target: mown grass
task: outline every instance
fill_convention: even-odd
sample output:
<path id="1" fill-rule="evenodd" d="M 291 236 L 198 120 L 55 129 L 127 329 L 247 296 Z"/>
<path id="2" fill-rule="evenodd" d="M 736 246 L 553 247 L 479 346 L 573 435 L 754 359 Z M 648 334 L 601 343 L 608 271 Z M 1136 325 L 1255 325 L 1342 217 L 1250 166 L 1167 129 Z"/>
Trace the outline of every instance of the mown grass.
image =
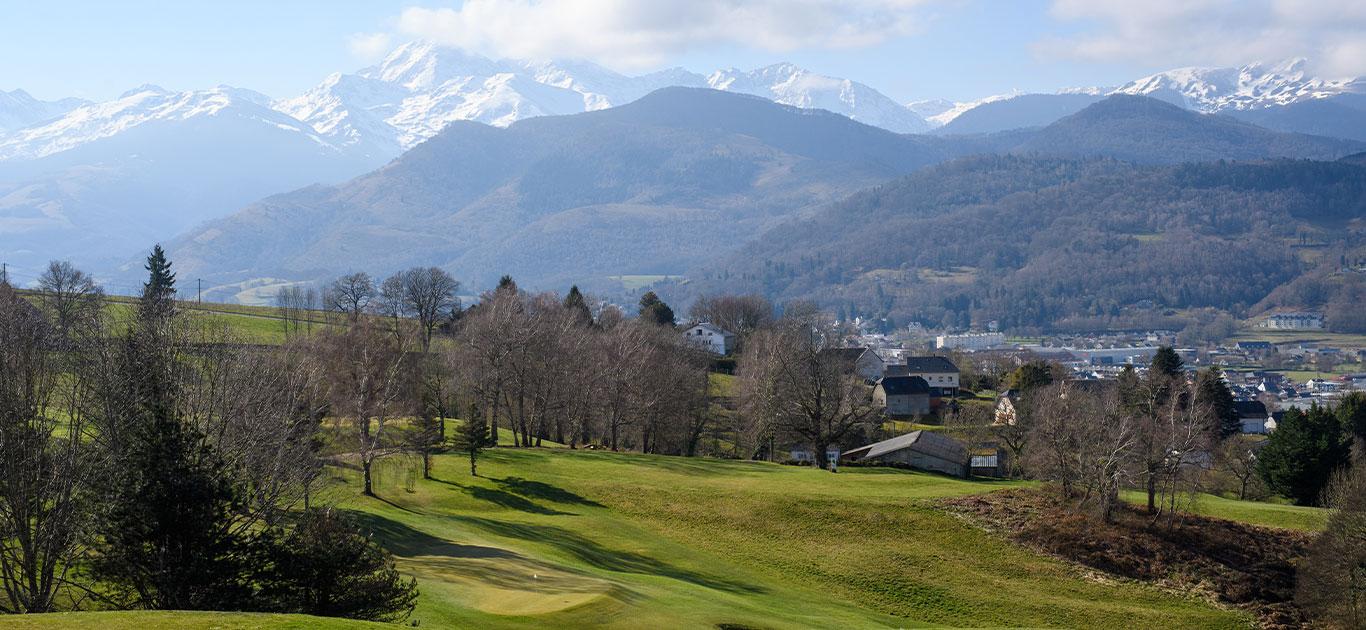
<path id="1" fill-rule="evenodd" d="M 335 497 L 399 556 L 401 568 L 418 576 L 422 593 L 415 618 L 425 627 L 716 627 L 723 624 L 764 628 L 956 625 L 1110 627 L 1242 627 L 1247 617 L 1139 584 L 1094 581 L 1068 564 L 1033 553 L 967 524 L 932 505 L 934 499 L 1017 485 L 1009 482 L 969 481 L 889 469 L 848 469 L 838 474 L 773 464 L 547 449 L 495 449 L 480 459 L 480 477 L 470 477 L 467 460 L 455 455 L 437 457 L 434 480 L 407 485 L 402 461 L 385 464 L 396 470 L 380 473 L 378 499 L 358 497 L 354 471 L 336 469 Z"/>
<path id="2" fill-rule="evenodd" d="M 421 594 L 413 619 L 422 627 L 531 628 L 551 627 L 668 628 L 842 628 L 942 626 L 1235 628 L 1249 626 L 1249 616 L 1134 582 L 1097 579 L 1070 564 L 1025 549 L 938 508 L 937 499 L 1023 485 L 1017 482 L 971 481 L 892 469 L 860 468 L 833 474 L 809 468 L 750 462 L 549 449 L 498 448 L 479 458 L 479 476 L 470 476 L 467 459 L 457 454 L 437 456 L 433 480 L 413 480 L 414 459 L 386 459 L 376 470 L 378 499 L 359 496 L 355 470 L 332 466 L 327 497 L 340 509 L 347 510 L 398 558 L 401 571 L 418 577 Z M 122 612 L 0 618 L 3 627 L 132 629 L 137 628 L 300 628 L 345 629 L 377 626 L 337 620 L 248 614 Z"/>
<path id="3" fill-rule="evenodd" d="M 1255 525 L 1310 531 L 1321 531 L 1325 526 L 1331 511 L 1326 509 L 1269 502 L 1245 501 L 1199 492 L 1191 501 L 1183 500 L 1178 503 L 1182 508 L 1196 514 L 1210 517 L 1227 519 Z M 1141 491 L 1126 491 L 1123 495 L 1124 500 L 1137 505 L 1146 505 L 1147 495 Z"/>

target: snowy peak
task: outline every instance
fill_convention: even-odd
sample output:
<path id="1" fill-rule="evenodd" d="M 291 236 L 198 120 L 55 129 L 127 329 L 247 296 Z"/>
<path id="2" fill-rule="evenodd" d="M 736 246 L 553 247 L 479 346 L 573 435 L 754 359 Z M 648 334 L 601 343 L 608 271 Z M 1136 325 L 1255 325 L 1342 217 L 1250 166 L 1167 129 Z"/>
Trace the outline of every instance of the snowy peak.
<path id="1" fill-rule="evenodd" d="M 85 100 L 74 98 L 67 98 L 56 101 L 43 101 L 33 97 L 22 89 L 17 89 L 10 91 L 0 90 L 0 134 L 26 127 L 58 117 L 75 108 L 89 103 Z"/>
<path id="2" fill-rule="evenodd" d="M 799 107 L 828 109 L 866 123 L 901 132 L 926 131 L 929 127 L 920 117 L 864 84 L 815 74 L 790 64 L 778 64 L 748 72 L 725 70 L 707 77 L 676 67 L 632 77 L 584 60 L 495 60 L 422 41 L 401 45 L 376 65 L 351 75 L 335 74 L 301 96 L 275 102 L 274 108 L 306 123 L 334 143 L 378 155 L 393 156 L 435 135 L 451 121 L 468 120 L 504 127 L 527 117 L 581 113 L 625 104 L 663 87 L 708 87 L 751 94 Z"/>
<path id="3" fill-rule="evenodd" d="M 1207 112 L 1229 110 L 1248 110 L 1289 105 L 1297 102 L 1334 96 L 1355 90 L 1352 80 L 1327 80 L 1307 75 L 1307 61 L 1301 57 L 1273 63 L 1258 62 L 1235 68 L 1212 68 L 1192 67 L 1175 69 L 1141 78 L 1120 87 L 1111 93 L 1142 95 L 1166 100 L 1190 109 Z"/>
<path id="4" fill-rule="evenodd" d="M 155 121 L 183 121 L 196 118 L 229 115 L 256 121 L 280 129 L 306 135 L 319 144 L 326 144 L 307 126 L 270 108 L 268 98 L 258 92 L 225 86 L 200 91 L 170 92 L 156 86 L 141 86 L 111 101 L 81 105 L 50 121 L 22 129 L 0 139 L 0 160 L 41 158 L 75 148 Z"/>
<path id="5" fill-rule="evenodd" d="M 715 89 L 755 95 L 796 107 L 825 109 L 865 123 L 901 133 L 926 132 L 930 127 L 921 116 L 866 85 L 847 79 L 840 79 L 814 73 L 789 63 L 779 63 L 747 72 L 735 69 L 719 70 L 710 75 L 707 80 L 708 86 Z"/>

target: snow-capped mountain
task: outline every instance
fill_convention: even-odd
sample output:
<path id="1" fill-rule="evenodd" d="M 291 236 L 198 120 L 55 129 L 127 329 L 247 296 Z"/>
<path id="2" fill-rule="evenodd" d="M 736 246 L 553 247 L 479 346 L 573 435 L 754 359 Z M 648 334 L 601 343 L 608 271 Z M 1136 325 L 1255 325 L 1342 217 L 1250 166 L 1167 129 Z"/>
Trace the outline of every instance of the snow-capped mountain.
<path id="1" fill-rule="evenodd" d="M 764 97 L 782 104 L 803 108 L 819 108 L 842 114 L 860 122 L 900 133 L 914 133 L 926 131 L 932 127 L 920 115 L 868 86 L 851 80 L 834 78 L 813 73 L 791 64 L 781 63 L 747 72 L 732 69 L 717 71 L 708 77 L 707 84 L 714 89 L 739 92 Z"/>
<path id="2" fill-rule="evenodd" d="M 353 74 L 334 74 L 305 94 L 276 102 L 274 108 L 305 122 L 330 141 L 368 153 L 393 156 L 429 138 L 454 120 L 470 120 L 503 127 L 525 118 L 593 111 L 630 102 L 663 87 L 704 87 L 748 93 L 798 107 L 827 109 L 866 123 L 900 132 L 924 131 L 930 127 L 920 117 L 874 89 L 857 82 L 818 75 L 789 64 L 778 64 L 749 72 L 723 70 L 706 77 L 677 67 L 639 76 L 627 76 L 586 61 L 494 60 L 425 42 L 403 44 L 378 64 Z"/>
<path id="3" fill-rule="evenodd" d="M 78 107 L 89 103 L 85 100 L 76 98 L 66 98 L 55 101 L 43 101 L 33 97 L 22 89 L 16 89 L 11 91 L 0 90 L 0 136 L 10 131 L 26 127 L 58 117 Z"/>
<path id="4" fill-rule="evenodd" d="M 148 123 L 184 121 L 200 117 L 233 117 L 275 127 L 296 134 L 318 145 L 321 150 L 338 151 L 306 125 L 270 108 L 270 98 L 253 91 L 225 86 L 200 91 L 172 92 L 154 85 L 145 85 L 128 91 L 115 100 L 80 105 L 51 120 L 15 131 L 0 139 L 0 161 L 15 160 L 33 160 L 68 151 L 95 141 L 120 135 Z"/>
<path id="5" fill-rule="evenodd" d="M 1255 63 L 1236 68 L 1180 68 L 1141 78 L 1117 88 L 1113 93 L 1141 95 L 1163 99 L 1196 111 L 1217 112 L 1228 110 L 1248 110 L 1282 106 L 1361 91 L 1360 83 L 1352 79 L 1330 80 L 1309 76 L 1306 72 L 1307 61 L 1303 57 L 1272 64 Z"/>
<path id="6" fill-rule="evenodd" d="M 175 92 L 144 85 L 108 102 L 81 105 L 54 119 L 0 136 L 0 255 L 22 272 L 51 258 L 68 259 L 108 270 L 110 262 L 124 260 L 130 253 L 267 195 L 318 183 L 336 183 L 383 164 L 347 153 L 302 122 L 271 108 L 269 99 L 260 93 L 223 86 L 201 91 Z"/>
<path id="7" fill-rule="evenodd" d="M 1010 93 L 989 96 L 978 100 L 963 102 L 956 102 L 940 99 L 916 101 L 906 104 L 906 108 L 922 116 L 931 129 L 942 127 L 966 112 L 984 104 L 1010 99 L 1023 93 L 1015 91 Z"/>

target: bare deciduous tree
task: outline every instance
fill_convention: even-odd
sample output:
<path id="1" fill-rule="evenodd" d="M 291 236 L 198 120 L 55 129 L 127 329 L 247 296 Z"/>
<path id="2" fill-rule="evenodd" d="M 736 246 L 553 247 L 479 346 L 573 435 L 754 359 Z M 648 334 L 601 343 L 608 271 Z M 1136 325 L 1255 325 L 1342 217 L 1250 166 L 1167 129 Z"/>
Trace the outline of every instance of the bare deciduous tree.
<path id="1" fill-rule="evenodd" d="M 326 308 L 333 311 L 347 314 L 350 319 L 355 319 L 365 312 L 371 301 L 376 297 L 377 289 L 374 282 L 368 273 L 362 272 L 358 272 L 344 275 L 331 282 L 323 292 L 323 301 Z"/>
<path id="2" fill-rule="evenodd" d="M 56 329 L 59 339 L 67 341 L 80 330 L 89 330 L 99 324 L 103 303 L 103 291 L 88 274 L 76 268 L 68 261 L 51 261 L 39 279 L 39 303 Z"/>
<path id="3" fill-rule="evenodd" d="M 689 316 L 698 321 L 707 321 L 735 334 L 742 338 L 746 338 L 755 331 L 774 322 L 774 309 L 772 303 L 760 295 L 718 295 L 699 297 L 689 309 Z"/>
<path id="4" fill-rule="evenodd" d="M 402 300 L 405 311 L 416 318 L 422 334 L 421 339 L 423 352 L 429 351 L 431 339 L 437 326 L 453 317 L 460 305 L 456 295 L 460 285 L 448 272 L 436 267 L 414 267 L 400 274 Z"/>
<path id="5" fill-rule="evenodd" d="M 842 346 L 842 336 L 834 326 L 817 315 L 786 316 L 773 329 L 759 332 L 751 340 L 738 365 L 742 403 L 747 413 L 765 419 L 776 432 L 797 440 L 811 448 L 816 462 L 823 468 L 827 466 L 826 448 L 838 442 L 874 417 L 877 411 L 868 388 L 854 372 L 850 361 L 843 353 L 834 351 Z"/>
<path id="6" fill-rule="evenodd" d="M 345 424 L 362 471 L 363 492 L 373 497 L 372 469 L 374 461 L 396 450 L 389 431 L 394 420 L 405 412 L 409 401 L 405 400 L 405 354 L 392 335 L 387 335 L 362 320 L 342 331 L 328 331 L 318 338 L 317 355 L 327 368 L 328 397 L 331 413 L 338 423 Z"/>
<path id="7" fill-rule="evenodd" d="M 81 550 L 90 512 L 80 504 L 90 489 L 88 482 L 94 466 L 89 443 L 81 438 L 84 433 L 81 393 L 67 378 L 55 350 L 74 351 L 71 345 L 60 346 L 62 333 L 6 284 L 0 283 L 0 582 L 7 600 L 6 611 L 23 613 L 48 612 Z M 64 310 L 53 309 L 54 316 L 61 317 Z"/>

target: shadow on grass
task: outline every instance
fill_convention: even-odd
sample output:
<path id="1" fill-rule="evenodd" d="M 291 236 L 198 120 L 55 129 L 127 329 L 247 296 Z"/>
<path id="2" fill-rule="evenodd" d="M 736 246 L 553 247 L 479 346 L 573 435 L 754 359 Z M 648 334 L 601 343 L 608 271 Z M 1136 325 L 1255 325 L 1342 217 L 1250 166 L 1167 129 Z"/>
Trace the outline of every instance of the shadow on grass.
<path id="1" fill-rule="evenodd" d="M 490 502 L 501 507 L 539 515 L 573 515 L 573 513 L 557 510 L 540 505 L 528 499 L 503 489 L 490 488 L 479 486 L 468 486 L 456 482 L 433 478 L 432 481 L 458 488 L 469 494 L 476 499 Z"/>
<path id="2" fill-rule="evenodd" d="M 660 576 L 687 582 L 708 588 L 735 593 L 762 593 L 766 590 L 761 587 L 722 577 L 708 575 L 682 568 L 639 553 L 611 549 L 570 530 L 555 526 L 508 522 L 472 516 L 454 516 L 453 519 L 496 535 L 550 545 L 598 569 L 626 573 Z"/>
<path id="3" fill-rule="evenodd" d="M 546 594 L 599 592 L 625 602 L 635 601 L 640 597 L 628 588 L 606 581 L 578 569 L 543 562 L 502 548 L 454 543 L 382 516 L 356 511 L 347 511 L 361 530 L 372 535 L 388 550 L 398 556 L 409 559 L 413 568 L 420 568 L 428 575 L 445 575 L 459 579 L 473 580 L 498 588 L 521 590 Z"/>
<path id="4" fill-rule="evenodd" d="M 519 558 L 518 554 L 499 548 L 476 545 L 463 545 L 430 535 L 403 523 L 374 514 L 351 510 L 347 510 L 348 514 L 362 531 L 375 536 L 386 549 L 398 556 L 409 557 L 435 555 L 457 558 L 499 558 L 508 559 Z"/>
<path id="5" fill-rule="evenodd" d="M 500 480 L 493 480 L 504 490 L 525 497 L 539 499 L 557 503 L 578 505 L 594 507 L 605 507 L 599 503 L 576 494 L 570 491 L 542 482 L 532 481 L 517 477 L 508 477 Z"/>

